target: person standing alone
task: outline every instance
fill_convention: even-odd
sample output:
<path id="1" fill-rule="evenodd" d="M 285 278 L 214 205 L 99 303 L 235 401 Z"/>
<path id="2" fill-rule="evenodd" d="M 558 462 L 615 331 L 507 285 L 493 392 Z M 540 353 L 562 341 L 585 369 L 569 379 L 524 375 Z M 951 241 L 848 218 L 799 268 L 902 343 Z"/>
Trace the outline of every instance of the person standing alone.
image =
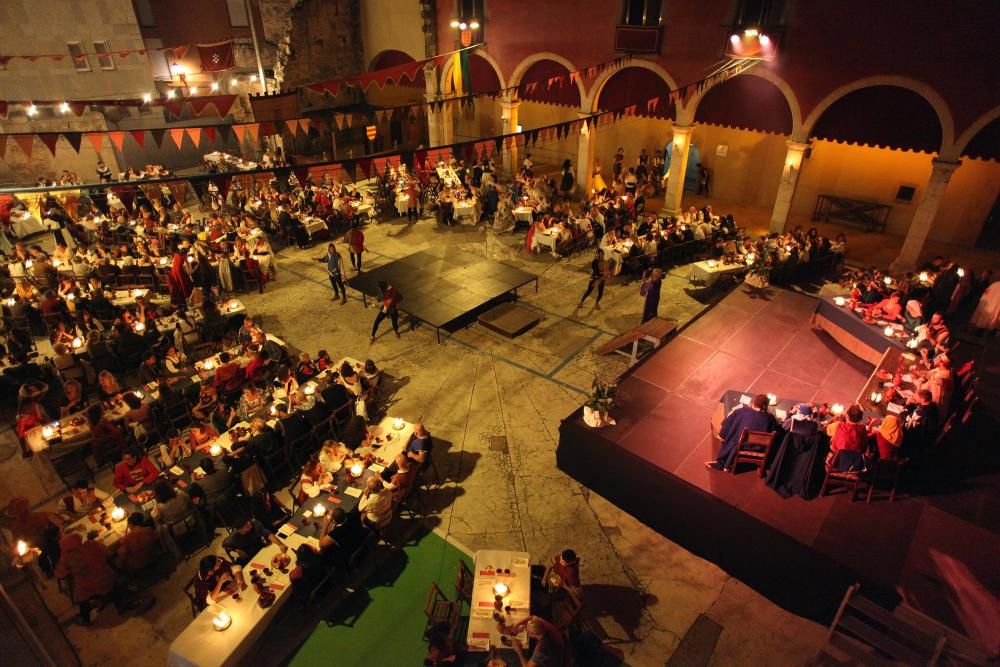
<path id="1" fill-rule="evenodd" d="M 658 309 L 662 279 L 662 272 L 658 267 L 645 272 L 640 290 L 640 294 L 644 297 L 644 306 L 642 320 L 642 324 L 658 316 Z"/>
<path id="2" fill-rule="evenodd" d="M 578 308 L 582 307 L 585 300 L 591 294 L 595 287 L 597 288 L 597 294 L 595 304 L 595 309 L 600 310 L 600 302 L 603 296 L 605 283 L 609 274 L 609 269 L 605 256 L 604 250 L 598 249 L 597 254 L 591 265 L 591 277 L 586 291 L 580 301 Z"/>
<path id="3" fill-rule="evenodd" d="M 345 237 L 345 242 L 348 246 L 352 265 L 355 269 L 357 273 L 361 273 L 362 263 L 362 253 L 366 251 L 364 234 L 359 227 L 352 227 L 347 233 Z"/>
<path id="4" fill-rule="evenodd" d="M 340 297 L 342 305 L 346 303 L 346 289 L 342 278 L 343 260 L 334 243 L 329 243 L 327 255 L 316 260 L 326 263 L 328 275 L 334 294 L 333 301 Z"/>
<path id="5" fill-rule="evenodd" d="M 387 316 L 391 320 L 392 327 L 398 339 L 400 337 L 398 326 L 398 304 L 402 301 L 403 296 L 397 289 L 383 281 L 379 281 L 378 285 L 381 297 L 381 306 L 379 311 L 373 324 L 370 341 L 374 342 L 378 327 Z"/>

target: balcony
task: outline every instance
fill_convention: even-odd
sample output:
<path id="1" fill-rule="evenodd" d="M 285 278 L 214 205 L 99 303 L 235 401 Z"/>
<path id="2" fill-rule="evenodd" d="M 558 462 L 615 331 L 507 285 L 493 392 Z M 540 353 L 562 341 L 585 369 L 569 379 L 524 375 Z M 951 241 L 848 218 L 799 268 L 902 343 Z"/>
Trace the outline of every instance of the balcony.
<path id="1" fill-rule="evenodd" d="M 663 27 L 657 26 L 617 25 L 615 29 L 615 50 L 620 52 L 654 54 L 659 54 L 661 48 Z"/>

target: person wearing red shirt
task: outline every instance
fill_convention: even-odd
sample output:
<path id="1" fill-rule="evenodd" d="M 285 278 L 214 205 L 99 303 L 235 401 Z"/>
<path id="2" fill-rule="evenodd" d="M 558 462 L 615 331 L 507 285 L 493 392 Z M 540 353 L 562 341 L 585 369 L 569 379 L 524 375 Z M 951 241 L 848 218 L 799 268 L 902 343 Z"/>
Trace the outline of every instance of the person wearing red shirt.
<path id="1" fill-rule="evenodd" d="M 834 421 L 828 427 L 827 433 L 831 438 L 830 452 L 828 460 L 829 466 L 835 463 L 838 471 L 847 471 L 852 469 L 860 471 L 864 468 L 863 454 L 867 447 L 868 440 L 866 427 L 861 423 L 864 417 L 862 409 L 856 404 L 849 407 L 846 412 L 847 421 Z"/>
<path id="2" fill-rule="evenodd" d="M 139 490 L 145 485 L 151 485 L 159 475 L 159 470 L 146 456 L 135 449 L 131 448 L 125 451 L 121 461 L 114 467 L 114 486 L 119 490 L 130 493 L 134 493 Z"/>
<path id="3" fill-rule="evenodd" d="M 213 386 L 220 391 L 234 391 L 239 388 L 243 381 L 243 371 L 239 364 L 231 359 L 231 355 L 227 352 L 222 352 L 219 357 L 221 364 L 216 371 L 213 382 Z"/>
<path id="4" fill-rule="evenodd" d="M 400 335 L 398 328 L 398 304 L 403 300 L 403 296 L 397 289 L 383 281 L 379 281 L 378 285 L 381 295 L 381 307 L 373 324 L 370 341 L 374 343 L 378 327 L 385 318 L 389 317 L 394 331 L 398 339 Z"/>
<path id="5" fill-rule="evenodd" d="M 360 228 L 354 227 L 348 231 L 345 237 L 345 242 L 348 246 L 352 265 L 359 274 L 361 272 L 362 262 L 362 253 L 366 251 L 364 234 Z"/>

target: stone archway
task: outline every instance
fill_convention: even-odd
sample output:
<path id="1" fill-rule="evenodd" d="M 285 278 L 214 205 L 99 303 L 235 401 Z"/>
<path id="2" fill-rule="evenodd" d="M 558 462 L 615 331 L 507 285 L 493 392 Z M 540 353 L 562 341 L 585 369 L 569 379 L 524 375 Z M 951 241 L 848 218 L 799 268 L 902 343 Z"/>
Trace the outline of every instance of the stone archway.
<path id="1" fill-rule="evenodd" d="M 550 52 L 539 52 L 526 58 L 516 66 L 509 80 L 509 86 L 512 87 L 518 86 L 524 76 L 535 64 L 547 61 L 551 61 L 557 63 L 570 72 L 576 71 L 575 66 L 568 60 L 557 54 Z M 577 76 L 576 85 L 578 89 L 581 106 L 586 98 L 586 90 L 580 77 Z"/>

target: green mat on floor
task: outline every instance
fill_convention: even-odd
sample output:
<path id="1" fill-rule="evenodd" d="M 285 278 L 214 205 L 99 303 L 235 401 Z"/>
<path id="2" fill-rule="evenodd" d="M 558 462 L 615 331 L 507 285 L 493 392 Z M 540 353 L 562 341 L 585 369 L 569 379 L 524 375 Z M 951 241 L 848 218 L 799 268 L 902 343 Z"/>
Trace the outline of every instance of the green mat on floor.
<path id="1" fill-rule="evenodd" d="M 434 533 L 428 531 L 413 544 L 396 553 L 375 571 L 366 584 L 367 590 L 360 589 L 342 604 L 327 622 L 321 622 L 290 662 L 291 667 L 303 667 L 322 664 L 357 665 L 420 665 L 426 653 L 426 644 L 422 638 L 426 620 L 423 610 L 431 583 L 435 581 L 450 599 L 454 599 L 454 585 L 458 559 L 464 559 L 471 569 L 471 558 Z"/>

